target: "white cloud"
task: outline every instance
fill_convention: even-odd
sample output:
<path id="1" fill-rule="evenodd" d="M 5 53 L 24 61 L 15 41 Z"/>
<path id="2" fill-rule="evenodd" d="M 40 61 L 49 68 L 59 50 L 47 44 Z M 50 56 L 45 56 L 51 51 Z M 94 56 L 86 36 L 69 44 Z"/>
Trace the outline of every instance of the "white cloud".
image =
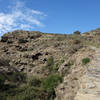
<path id="1" fill-rule="evenodd" d="M 26 29 L 33 28 L 35 27 L 25 24 L 21 24 L 21 29 L 25 29 L 24 28 Z"/>
<path id="2" fill-rule="evenodd" d="M 14 5 L 9 7 L 10 11 L 11 12 L 7 13 L 0 12 L 0 34 L 2 33 L 6 33 L 6 32 L 15 30 L 20 29 L 27 30 L 31 30 L 37 27 L 41 27 L 44 26 L 41 22 L 42 17 L 44 17 L 47 15 L 42 12 L 37 10 L 31 9 L 25 7 L 24 3 L 20 2 L 16 2 Z"/>

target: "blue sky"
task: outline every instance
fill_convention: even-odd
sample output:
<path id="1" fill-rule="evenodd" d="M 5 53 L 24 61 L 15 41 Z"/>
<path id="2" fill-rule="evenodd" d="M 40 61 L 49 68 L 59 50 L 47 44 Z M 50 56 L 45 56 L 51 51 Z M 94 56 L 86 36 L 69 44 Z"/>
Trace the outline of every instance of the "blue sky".
<path id="1" fill-rule="evenodd" d="M 8 31 L 12 31 L 17 29 L 30 30 L 35 30 L 43 32 L 54 33 L 73 33 L 73 31 L 78 30 L 82 32 L 90 31 L 91 29 L 95 29 L 100 27 L 100 12 L 99 14 L 100 8 L 100 0 L 9 0 L 3 1 L 5 0 L 0 0 L 0 34 L 2 34 Z"/>

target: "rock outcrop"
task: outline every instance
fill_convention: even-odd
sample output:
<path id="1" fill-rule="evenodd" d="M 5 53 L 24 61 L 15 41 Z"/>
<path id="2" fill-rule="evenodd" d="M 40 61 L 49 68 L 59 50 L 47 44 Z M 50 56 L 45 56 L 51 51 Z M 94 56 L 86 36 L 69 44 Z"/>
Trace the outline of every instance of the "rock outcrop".
<path id="1" fill-rule="evenodd" d="M 95 47 L 87 47 L 89 48 L 84 48 L 79 51 L 73 55 L 72 56 L 69 61 L 74 60 L 74 64 L 72 65 L 70 71 L 69 69 L 69 73 L 65 74 L 63 83 L 59 85 L 56 89 L 56 94 L 57 96 L 55 100 L 100 100 L 100 49 Z M 82 59 L 88 57 L 92 60 L 87 64 L 85 65 L 82 64 Z M 64 65 L 69 62 L 65 62 L 59 69 L 59 71 L 61 71 L 63 73 L 65 69 L 65 66 Z"/>
<path id="2" fill-rule="evenodd" d="M 82 77 L 80 78 L 79 83 L 80 87 L 76 95 L 74 100 L 100 100 L 100 49 L 93 47 L 91 48 L 95 51 L 94 52 L 92 56 L 91 62 L 86 66 L 86 71 Z"/>

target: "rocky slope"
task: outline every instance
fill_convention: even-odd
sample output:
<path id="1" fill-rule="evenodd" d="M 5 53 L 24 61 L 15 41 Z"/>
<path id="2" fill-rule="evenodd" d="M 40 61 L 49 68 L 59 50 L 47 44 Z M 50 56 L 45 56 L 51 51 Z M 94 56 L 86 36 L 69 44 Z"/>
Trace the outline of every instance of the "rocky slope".
<path id="1" fill-rule="evenodd" d="M 77 100 L 77 99 L 74 99 L 78 97 L 78 96 L 76 97 L 76 94 L 77 96 L 79 89 L 80 91 L 81 86 L 79 86 L 86 83 L 82 83 L 82 81 L 81 77 L 82 77 L 86 74 L 88 66 L 88 64 L 84 65 L 82 62 L 82 59 L 87 58 L 92 59 L 92 56 L 94 51 L 92 49 L 85 47 L 81 49 L 78 51 L 78 52 L 71 56 L 72 57 L 68 60 L 70 61 L 74 61 L 74 62 L 69 71 L 69 74 L 65 75 L 67 74 L 65 74 L 63 83 L 59 85 L 56 89 L 56 92 L 57 96 L 56 100 Z M 62 65 L 60 70 L 62 73 L 62 70 L 61 69 L 65 67 L 65 65 L 69 62 L 65 62 L 63 66 Z M 78 100 L 81 100 L 81 98 L 79 99 Z M 87 100 L 89 99 L 84 99 Z M 90 65 L 90 62 L 89 63 Z"/>
<path id="2" fill-rule="evenodd" d="M 73 100 L 98 100 L 100 99 L 99 92 L 99 87 L 100 89 L 99 82 L 99 74 L 100 70 L 99 66 L 100 54 L 100 29 L 99 29 L 88 32 L 87 32 L 80 35 L 71 35 L 49 34 L 43 33 L 36 31 L 31 32 L 27 31 L 19 31 L 9 32 L 1 37 L 0 44 L 0 80 L 1 84 L 3 82 L 0 86 L 5 86 L 5 84 L 9 85 L 14 84 L 12 85 L 17 86 L 14 90 L 10 90 L 7 92 L 11 94 L 5 94 L 8 89 L 8 88 L 2 90 L 1 88 L 0 93 L 0 99 L 5 100 L 9 100 L 12 98 L 15 100 L 19 100 L 19 94 L 20 96 L 20 100 Z M 34 85 L 30 86 L 26 84 L 29 84 L 25 82 L 24 78 L 25 78 L 24 74 L 29 78 L 27 79 L 33 78 L 33 76 L 37 77 L 39 78 L 38 82 L 37 80 L 30 82 Z M 29 87 L 25 90 L 27 90 L 25 93 L 29 95 L 26 96 L 26 98 L 24 92 L 26 87 Z M 55 78 L 50 79 L 52 74 Z M 34 91 L 37 91 L 37 94 L 34 94 Z M 62 77 L 63 81 L 61 82 L 61 78 L 59 77 Z M 38 87 L 34 86 L 38 83 Z M 56 80 L 57 83 L 52 83 Z M 33 91 L 32 93 L 28 92 L 27 91 Z M 22 98 L 20 94 L 24 95 Z M 1 94 L 3 90 L 4 94 Z M 12 92 L 16 92 L 13 95 Z M 17 89 L 21 91 L 19 91 L 15 90 Z M 3 98 L 4 96 L 8 98 Z M 59 83 L 60 80 L 61 83 Z"/>

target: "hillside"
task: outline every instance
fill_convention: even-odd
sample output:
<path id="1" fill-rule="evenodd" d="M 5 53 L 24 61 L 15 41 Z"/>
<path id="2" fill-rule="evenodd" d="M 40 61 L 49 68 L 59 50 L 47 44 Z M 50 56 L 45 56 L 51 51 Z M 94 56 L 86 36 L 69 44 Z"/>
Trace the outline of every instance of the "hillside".
<path id="1" fill-rule="evenodd" d="M 0 96 L 0 100 L 100 100 L 100 84 L 99 86 L 100 80 L 100 70 L 99 66 L 100 60 L 100 29 L 96 29 L 89 32 L 87 32 L 80 34 L 72 34 L 68 35 L 64 34 L 50 34 L 44 33 L 37 31 L 24 31 L 20 30 L 6 33 L 1 37 L 0 44 Z"/>

